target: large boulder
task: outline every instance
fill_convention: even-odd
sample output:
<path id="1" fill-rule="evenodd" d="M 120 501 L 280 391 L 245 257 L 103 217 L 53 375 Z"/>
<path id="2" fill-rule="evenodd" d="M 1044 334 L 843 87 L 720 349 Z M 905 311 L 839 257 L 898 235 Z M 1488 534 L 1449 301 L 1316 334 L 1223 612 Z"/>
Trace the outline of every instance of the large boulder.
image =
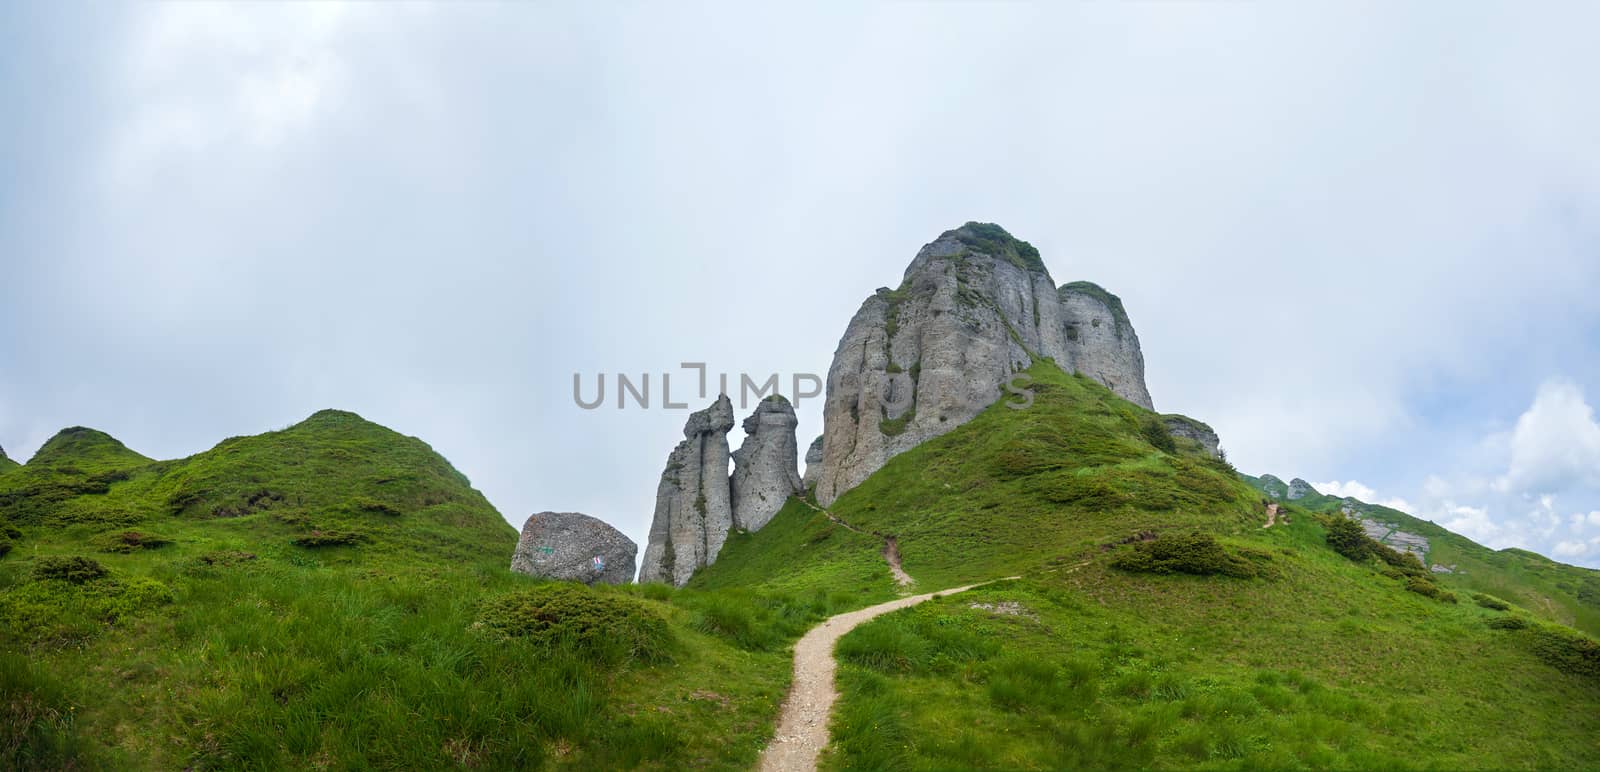
<path id="1" fill-rule="evenodd" d="M 797 442 L 794 430 L 798 423 L 791 403 L 780 395 L 773 395 L 761 401 L 751 416 L 742 423 L 746 437 L 740 448 L 733 453 L 734 468 L 730 488 L 734 527 L 749 531 L 757 531 L 768 522 L 792 495 L 804 492 L 802 480 L 797 470 Z"/>
<path id="2" fill-rule="evenodd" d="M 1108 386 L 1121 397 L 1150 408 L 1138 340 L 1119 299 L 1087 282 L 1056 287 L 1035 248 L 994 224 L 970 223 L 945 233 L 919 251 L 896 290 L 882 288 L 864 302 L 845 330 L 830 367 L 824 411 L 825 444 L 815 494 L 826 505 L 876 471 L 890 458 L 965 423 L 1001 396 L 1003 386 L 1038 359 L 1049 359 L 1068 371 L 1080 370 Z"/>
<path id="3" fill-rule="evenodd" d="M 567 512 L 542 512 L 530 516 L 524 524 L 511 564 L 511 570 L 530 575 L 589 584 L 626 584 L 634 577 L 637 545 L 621 532 L 601 520 L 581 513 Z"/>
<path id="4" fill-rule="evenodd" d="M 1160 418 L 1172 436 L 1189 440 L 1199 445 L 1200 448 L 1214 457 L 1221 457 L 1220 441 L 1215 431 L 1208 425 L 1190 417 L 1178 414 L 1167 414 Z"/>
<path id="5" fill-rule="evenodd" d="M 801 481 L 806 490 L 810 490 L 815 486 L 820 475 L 822 466 L 824 437 L 820 434 L 810 445 L 805 456 L 805 471 Z"/>
<path id="6" fill-rule="evenodd" d="M 728 433 L 735 422 L 731 402 L 726 395 L 721 395 L 710 407 L 690 415 L 684 430 L 685 439 L 671 452 L 658 486 L 656 506 L 639 576 L 640 582 L 663 582 L 683 587 L 697 569 L 714 561 L 733 524 L 730 496 Z"/>

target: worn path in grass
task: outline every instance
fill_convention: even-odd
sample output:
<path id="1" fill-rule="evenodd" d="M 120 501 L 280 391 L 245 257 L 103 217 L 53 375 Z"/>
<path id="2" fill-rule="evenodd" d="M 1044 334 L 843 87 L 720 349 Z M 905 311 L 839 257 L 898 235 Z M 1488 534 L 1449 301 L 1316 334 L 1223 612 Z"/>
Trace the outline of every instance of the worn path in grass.
<path id="1" fill-rule="evenodd" d="M 782 706 L 775 737 L 763 752 L 759 768 L 764 772 L 809 772 L 817 768 L 818 755 L 828 740 L 828 726 L 832 707 L 838 696 L 834 681 L 836 667 L 834 648 L 841 637 L 857 626 L 885 613 L 919 604 L 934 597 L 958 593 L 990 583 L 984 582 L 941 591 L 906 597 L 831 617 L 805 634 L 796 645 L 793 681 L 790 692 Z"/>
<path id="2" fill-rule="evenodd" d="M 915 583 L 914 579 L 902 569 L 897 540 L 895 536 L 874 531 L 870 533 L 884 540 L 883 555 L 896 582 L 904 589 Z M 864 534 L 868 532 L 854 526 L 840 518 L 826 508 L 821 507 L 802 497 L 801 502 L 812 509 L 825 515 L 830 521 L 855 533 Z"/>

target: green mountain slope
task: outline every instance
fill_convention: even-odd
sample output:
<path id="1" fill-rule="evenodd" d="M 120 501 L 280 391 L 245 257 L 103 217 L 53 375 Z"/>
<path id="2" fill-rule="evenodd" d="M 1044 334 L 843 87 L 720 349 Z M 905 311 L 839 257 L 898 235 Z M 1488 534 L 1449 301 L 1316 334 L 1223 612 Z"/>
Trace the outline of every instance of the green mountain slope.
<path id="1" fill-rule="evenodd" d="M 1580 629 L 1592 635 L 1600 635 L 1600 571 L 1563 564 L 1525 550 L 1515 549 L 1493 550 L 1431 522 L 1394 509 L 1357 500 L 1314 493 L 1283 505 L 1330 515 L 1351 508 L 1367 518 L 1428 539 L 1427 563 L 1450 568 L 1447 584 L 1473 592 L 1489 593 L 1516 603 L 1560 623 Z M 1264 491 L 1273 486 L 1262 484 L 1261 479 L 1246 477 L 1247 482 Z"/>
<path id="2" fill-rule="evenodd" d="M 1223 463 L 1174 444 L 1151 427 L 1151 415 L 1084 378 L 1065 375 L 1047 363 L 1033 367 L 1037 399 L 1024 411 L 997 404 L 971 422 L 898 457 L 829 508 L 835 517 L 864 531 L 896 536 L 905 566 L 922 591 L 1014 574 L 1024 577 L 881 617 L 847 635 L 839 644 L 841 696 L 826 764 L 838 768 L 1099 768 L 1152 766 L 1430 768 L 1583 767 L 1600 763 L 1600 650 L 1593 640 L 1544 620 L 1542 610 L 1485 600 L 1501 610 L 1476 604 L 1462 576 L 1429 577 L 1420 565 L 1389 566 L 1369 550 L 1353 561 L 1328 545 L 1329 521 L 1297 506 L 1269 529 L 1262 495 Z M 717 563 L 703 570 L 690 587 L 785 587 L 813 583 L 864 601 L 894 594 L 885 569 L 867 570 L 878 548 L 874 538 L 843 530 L 816 511 L 793 501 L 766 529 L 731 540 Z"/>
<path id="3" fill-rule="evenodd" d="M 325 411 L 283 431 L 231 439 L 187 459 L 151 462 L 98 431 L 71 428 L 49 442 L 31 462 L 0 477 L 0 768 L 316 768 L 747 767 L 765 742 L 789 676 L 784 644 L 835 607 L 821 594 L 711 596 L 661 587 L 593 589 L 542 582 L 507 570 L 517 534 L 463 476 L 423 443 L 343 412 Z"/>

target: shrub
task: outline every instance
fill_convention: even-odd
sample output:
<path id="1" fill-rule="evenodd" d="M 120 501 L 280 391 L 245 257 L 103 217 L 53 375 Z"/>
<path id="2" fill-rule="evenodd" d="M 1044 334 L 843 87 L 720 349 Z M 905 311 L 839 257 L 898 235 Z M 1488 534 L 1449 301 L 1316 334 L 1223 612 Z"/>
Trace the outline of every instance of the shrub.
<path id="1" fill-rule="evenodd" d="M 310 534 L 291 540 L 294 545 L 307 548 L 317 548 L 335 546 L 355 545 L 370 540 L 365 534 L 345 531 L 329 531 L 313 530 Z"/>
<path id="2" fill-rule="evenodd" d="M 1153 416 L 1146 419 L 1141 428 L 1141 434 L 1152 446 L 1168 454 L 1177 454 L 1177 445 L 1169 430 L 1161 420 Z"/>
<path id="3" fill-rule="evenodd" d="M 642 603 L 618 594 L 605 593 L 574 583 L 551 583 L 492 599 L 481 607 L 478 623 L 508 638 L 523 638 L 540 645 L 568 647 L 581 655 L 600 662 L 613 663 L 626 659 L 654 662 L 669 661 L 674 638 L 666 621 Z"/>
<path id="4" fill-rule="evenodd" d="M 1493 610 L 1502 611 L 1509 610 L 1510 606 L 1509 604 L 1493 596 L 1481 593 L 1472 595 L 1473 599 L 1479 606 Z"/>
<path id="5" fill-rule="evenodd" d="M 1442 589 L 1430 579 L 1420 576 L 1409 576 L 1404 587 L 1409 591 L 1447 603 L 1455 603 L 1459 600 L 1454 594 Z"/>
<path id="6" fill-rule="evenodd" d="M 1600 642 L 1572 629 L 1550 625 L 1541 625 L 1531 629 L 1532 647 L 1535 653 L 1548 664 L 1565 673 L 1596 678 L 1600 678 Z"/>
<path id="7" fill-rule="evenodd" d="M 0 557 L 3 557 L 11 551 L 13 547 L 13 541 L 7 536 L 0 533 Z"/>
<path id="8" fill-rule="evenodd" d="M 1513 630 L 1520 630 L 1528 627 L 1529 623 L 1526 619 L 1516 616 L 1506 616 L 1489 619 L 1487 625 L 1490 629 Z"/>
<path id="9" fill-rule="evenodd" d="M 1365 561 L 1372 551 L 1371 546 L 1374 542 L 1366 535 L 1359 522 L 1342 516 L 1335 516 L 1326 523 L 1327 529 L 1326 540 L 1329 546 L 1349 559 L 1359 562 Z"/>
<path id="10" fill-rule="evenodd" d="M 392 517 L 397 517 L 403 514 L 401 510 L 386 503 L 365 497 L 357 497 L 348 502 L 346 507 L 349 511 L 361 513 L 375 514 Z"/>
<path id="11" fill-rule="evenodd" d="M 1224 575 L 1242 578 L 1257 577 L 1261 572 L 1251 560 L 1231 554 L 1210 534 L 1191 533 L 1184 535 L 1166 536 L 1136 543 L 1116 556 L 1110 563 L 1113 567 L 1132 572 L 1165 574 L 1180 573 L 1196 575 Z M 1256 551 L 1251 556 L 1263 560 L 1271 560 L 1268 553 Z"/>
<path id="12" fill-rule="evenodd" d="M 170 539 L 137 531 L 126 531 L 109 535 L 101 539 L 102 551 L 116 553 L 128 553 L 145 549 L 155 549 L 172 544 Z"/>
<path id="13" fill-rule="evenodd" d="M 1382 562 L 1406 575 L 1417 576 L 1429 576 L 1426 568 L 1415 554 L 1409 551 L 1399 551 L 1387 545 L 1372 539 L 1363 533 L 1363 538 L 1367 539 L 1369 552 L 1379 558 Z"/>
<path id="14" fill-rule="evenodd" d="M 97 561 L 85 557 L 45 556 L 38 559 L 33 570 L 33 577 L 38 580 L 61 580 L 77 584 L 81 584 L 106 577 L 109 572 Z"/>

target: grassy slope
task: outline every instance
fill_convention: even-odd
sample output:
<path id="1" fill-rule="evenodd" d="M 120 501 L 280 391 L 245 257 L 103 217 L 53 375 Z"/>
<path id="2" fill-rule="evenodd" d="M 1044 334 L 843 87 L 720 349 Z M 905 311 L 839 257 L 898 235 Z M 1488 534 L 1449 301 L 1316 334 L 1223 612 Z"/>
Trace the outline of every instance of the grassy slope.
<path id="1" fill-rule="evenodd" d="M 1421 767 L 1587 766 L 1600 759 L 1600 679 L 1558 671 L 1535 653 L 1533 632 L 1489 629 L 1486 620 L 1506 613 L 1428 599 L 1326 547 L 1321 524 L 1302 510 L 1285 526 L 1264 530 L 1259 495 L 1224 466 L 1191 453 L 1162 454 L 1143 439 L 1146 413 L 1092 382 L 1039 365 L 1032 372 L 1039 387 L 1033 408 L 1016 412 L 998 404 L 967 425 L 899 456 L 831 507 L 845 521 L 898 536 L 906 568 L 927 589 L 1018 573 L 1025 578 L 888 615 L 851 633 L 840 644 L 842 697 L 827 765 L 846 768 L 1049 768 L 1142 766 Z M 695 581 L 708 586 L 738 580 L 772 587 L 832 575 L 832 567 L 855 566 L 871 544 L 835 544 L 805 509 L 789 507 L 790 527 L 747 536 Z M 1268 551 L 1275 579 L 1132 574 L 1107 567 L 1117 551 L 1100 547 L 1142 530 L 1170 533 L 1195 529 L 1218 535 L 1227 546 Z M 977 602 L 1018 604 L 1016 616 L 971 608 Z"/>
<path id="2" fill-rule="evenodd" d="M 99 432 L 72 430 L 48 444 L 30 464 L 0 474 L 0 516 L 14 546 L 0 566 L 0 767 L 228 768 L 517 766 L 748 766 L 766 740 L 790 671 L 782 646 L 797 632 L 832 610 L 826 598 L 764 595 L 720 598 L 657 586 L 592 590 L 622 596 L 667 621 L 676 642 L 666 662 L 599 661 L 585 648 L 504 638 L 478 624 L 485 601 L 543 585 L 507 569 L 516 533 L 468 482 L 425 444 L 342 412 L 326 411 L 284 431 L 225 441 L 212 450 L 179 461 L 151 462 Z M 80 584 L 34 576 L 57 555 L 96 560 L 110 575 Z"/>
<path id="3" fill-rule="evenodd" d="M 1446 580 L 1448 584 L 1475 592 L 1489 593 L 1534 610 L 1553 620 L 1585 631 L 1592 635 L 1600 635 L 1600 571 L 1560 563 L 1528 551 L 1516 549 L 1492 550 L 1433 523 L 1390 508 L 1362 502 L 1363 507 L 1375 519 L 1393 524 L 1401 530 L 1426 537 L 1429 541 L 1429 562 L 1455 567 L 1456 573 Z M 1316 494 L 1288 503 L 1308 511 L 1329 513 L 1338 512 L 1344 499 L 1323 494 Z"/>

